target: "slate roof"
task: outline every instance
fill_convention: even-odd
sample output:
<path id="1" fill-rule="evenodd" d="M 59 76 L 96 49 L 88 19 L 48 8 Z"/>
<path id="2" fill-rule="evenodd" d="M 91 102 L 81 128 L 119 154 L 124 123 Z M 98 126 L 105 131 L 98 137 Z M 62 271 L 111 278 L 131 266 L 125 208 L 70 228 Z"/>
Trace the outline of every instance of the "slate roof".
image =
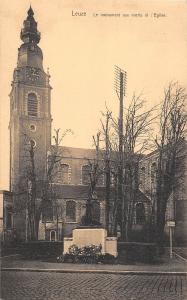
<path id="1" fill-rule="evenodd" d="M 91 159 L 95 158 L 96 153 L 95 149 L 91 149 L 77 148 L 73 147 L 59 146 L 60 151 L 62 152 L 62 156 L 65 158 L 81 158 L 86 159 L 84 158 Z"/>
<path id="2" fill-rule="evenodd" d="M 89 186 L 79 185 L 62 185 L 54 184 L 54 186 L 53 187 L 56 194 L 57 198 L 70 199 L 84 199 L 88 198 L 89 188 Z M 105 187 L 97 187 L 96 189 L 97 197 L 101 199 L 103 199 L 105 196 Z"/>
<path id="3" fill-rule="evenodd" d="M 137 193 L 137 202 L 142 202 L 149 203 L 152 201 L 140 190 L 138 190 Z"/>

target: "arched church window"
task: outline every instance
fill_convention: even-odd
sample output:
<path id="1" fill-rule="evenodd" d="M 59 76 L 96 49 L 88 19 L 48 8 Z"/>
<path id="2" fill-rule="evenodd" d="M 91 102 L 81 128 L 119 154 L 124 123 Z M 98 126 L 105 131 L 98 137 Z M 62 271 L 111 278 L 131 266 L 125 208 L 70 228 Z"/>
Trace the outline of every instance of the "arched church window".
<path id="1" fill-rule="evenodd" d="M 56 231 L 55 230 L 51 230 L 50 233 L 50 241 L 56 241 Z"/>
<path id="2" fill-rule="evenodd" d="M 36 141 L 33 139 L 31 139 L 30 142 L 31 147 L 34 148 L 36 147 Z"/>
<path id="3" fill-rule="evenodd" d="M 66 202 L 66 222 L 76 222 L 76 202 L 72 200 L 70 200 Z"/>
<path id="4" fill-rule="evenodd" d="M 57 176 L 57 181 L 64 184 L 68 184 L 69 182 L 69 165 L 67 164 L 61 164 L 59 167 L 59 168 Z"/>
<path id="5" fill-rule="evenodd" d="M 91 167 L 89 165 L 86 165 L 82 166 L 82 184 L 87 185 L 90 183 L 90 177 Z"/>
<path id="6" fill-rule="evenodd" d="M 150 181 L 151 187 L 151 192 L 152 196 L 156 193 L 157 181 L 157 165 L 154 161 L 154 163 L 152 163 L 150 172 L 151 176 L 151 183 Z"/>
<path id="7" fill-rule="evenodd" d="M 154 183 L 156 179 L 157 167 L 156 163 L 154 162 L 151 166 L 151 182 Z"/>
<path id="8" fill-rule="evenodd" d="M 27 108 L 28 110 L 28 115 L 31 116 L 37 117 L 38 113 L 38 102 L 37 97 L 35 93 L 29 93 L 28 96 Z"/>
<path id="9" fill-rule="evenodd" d="M 115 186 L 115 185 L 117 182 L 117 171 L 115 167 L 113 166 L 112 165 L 110 172 L 110 182 L 111 186 Z"/>
<path id="10" fill-rule="evenodd" d="M 145 208 L 143 203 L 137 203 L 136 206 L 136 224 L 137 224 L 141 225 L 145 223 Z"/>
<path id="11" fill-rule="evenodd" d="M 99 186 L 103 186 L 104 184 L 104 174 L 100 174 L 97 179 L 97 185 Z"/>
<path id="12" fill-rule="evenodd" d="M 12 209 L 8 207 L 6 211 L 6 228 L 11 228 L 12 226 Z"/>
<path id="13" fill-rule="evenodd" d="M 45 207 L 42 212 L 42 220 L 45 222 L 52 222 L 53 220 L 54 214 L 52 205 L 49 205 Z"/>
<path id="14" fill-rule="evenodd" d="M 93 201 L 92 206 L 92 217 L 94 221 L 100 222 L 100 203 L 97 201 Z"/>
<path id="15" fill-rule="evenodd" d="M 142 167 L 140 170 L 140 181 L 141 187 L 144 191 L 145 187 L 146 177 L 145 171 L 145 167 Z"/>

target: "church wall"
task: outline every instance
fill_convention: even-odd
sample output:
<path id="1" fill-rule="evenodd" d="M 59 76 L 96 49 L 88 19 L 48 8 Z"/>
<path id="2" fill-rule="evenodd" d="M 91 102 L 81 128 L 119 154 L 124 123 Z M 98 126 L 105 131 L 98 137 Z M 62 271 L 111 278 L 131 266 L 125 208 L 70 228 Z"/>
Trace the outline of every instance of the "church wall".
<path id="1" fill-rule="evenodd" d="M 179 174 L 180 178 L 173 194 L 168 201 L 166 213 L 166 221 L 165 232 L 168 237 L 169 233 L 169 229 L 167 226 L 167 220 L 174 220 L 176 225 L 174 229 L 173 228 L 174 234 L 174 239 L 177 244 L 183 243 L 187 243 L 187 158 L 186 154 L 187 150 L 187 143 L 184 141 L 183 153 L 184 157 L 183 158 L 183 165 L 181 168 L 181 174 Z M 140 189 L 148 196 L 153 200 L 155 196 L 156 189 L 156 185 L 154 190 L 151 179 L 151 166 L 153 163 L 157 163 L 158 158 L 157 157 L 157 152 L 144 157 L 140 163 L 139 171 L 140 173 Z M 141 171 L 142 168 L 145 168 L 145 180 L 143 180 L 143 175 Z"/>
<path id="2" fill-rule="evenodd" d="M 75 156 L 76 157 L 67 158 L 69 157 L 63 157 L 61 161 L 62 164 L 66 164 L 69 165 L 69 184 L 72 185 L 84 185 L 82 181 L 82 167 L 86 165 L 88 165 L 88 160 L 85 158 L 79 158 Z M 101 185 L 104 185 L 104 181 L 103 184 Z M 76 151 L 76 148 L 75 149 Z M 63 156 L 63 153 L 62 154 Z"/>
<path id="3" fill-rule="evenodd" d="M 74 198 L 63 199 L 59 199 L 57 200 L 58 206 L 58 222 L 57 219 L 56 214 L 54 214 L 53 221 L 49 221 L 49 220 L 45 222 L 44 218 L 41 219 L 39 227 L 39 239 L 44 240 L 50 240 L 50 232 L 53 231 L 57 232 L 58 230 L 58 237 L 60 241 L 64 238 L 62 237 L 67 237 L 72 235 L 72 230 L 77 227 L 80 223 L 81 222 L 81 218 L 85 215 L 86 205 L 85 207 L 86 201 L 86 199 L 78 199 Z M 76 204 L 75 220 L 69 221 L 67 220 L 66 211 L 66 203 L 69 201 L 74 201 Z M 101 224 L 105 225 L 105 206 L 104 201 L 100 201 L 100 220 Z"/>

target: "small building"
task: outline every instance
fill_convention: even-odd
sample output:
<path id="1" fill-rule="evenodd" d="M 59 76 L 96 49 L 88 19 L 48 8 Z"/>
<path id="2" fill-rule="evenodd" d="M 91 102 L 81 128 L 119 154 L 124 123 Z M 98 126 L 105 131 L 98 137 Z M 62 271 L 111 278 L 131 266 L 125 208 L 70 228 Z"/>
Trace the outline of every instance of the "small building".
<path id="1" fill-rule="evenodd" d="M 6 243 L 11 242 L 15 239 L 15 233 L 13 219 L 13 200 L 12 193 L 8 191 L 2 190 L 0 190 L 0 239 L 2 243 Z"/>

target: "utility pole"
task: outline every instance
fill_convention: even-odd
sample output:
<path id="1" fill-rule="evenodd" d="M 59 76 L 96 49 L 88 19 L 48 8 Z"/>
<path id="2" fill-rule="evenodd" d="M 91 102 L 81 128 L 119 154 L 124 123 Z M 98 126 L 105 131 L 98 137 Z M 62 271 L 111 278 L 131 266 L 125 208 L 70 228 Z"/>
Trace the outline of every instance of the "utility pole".
<path id="1" fill-rule="evenodd" d="M 26 202 L 25 216 L 25 241 L 28 242 L 28 205 Z"/>
<path id="2" fill-rule="evenodd" d="M 110 201 L 110 184 L 111 180 L 110 167 L 110 158 L 109 141 L 109 123 L 111 115 L 111 112 L 107 112 L 106 116 L 106 120 L 105 137 L 105 151 L 106 149 L 105 156 L 105 163 L 106 181 L 106 228 L 108 232 L 108 234 L 110 233 L 109 222 Z"/>
<path id="3" fill-rule="evenodd" d="M 124 71 L 120 68 L 116 66 L 115 67 L 115 88 L 117 95 L 119 99 L 119 113 L 118 126 L 119 146 L 119 150 L 118 171 L 118 196 L 119 202 L 121 205 L 121 239 L 123 240 L 125 239 L 125 235 L 126 229 L 125 231 L 126 224 L 125 209 L 126 209 L 125 205 L 125 201 L 123 187 L 123 180 L 124 160 L 124 156 L 123 158 L 124 151 L 124 147 L 123 138 L 124 134 L 123 125 L 124 119 L 123 121 L 124 108 L 124 104 L 123 102 L 125 94 L 126 82 L 126 72 Z"/>

